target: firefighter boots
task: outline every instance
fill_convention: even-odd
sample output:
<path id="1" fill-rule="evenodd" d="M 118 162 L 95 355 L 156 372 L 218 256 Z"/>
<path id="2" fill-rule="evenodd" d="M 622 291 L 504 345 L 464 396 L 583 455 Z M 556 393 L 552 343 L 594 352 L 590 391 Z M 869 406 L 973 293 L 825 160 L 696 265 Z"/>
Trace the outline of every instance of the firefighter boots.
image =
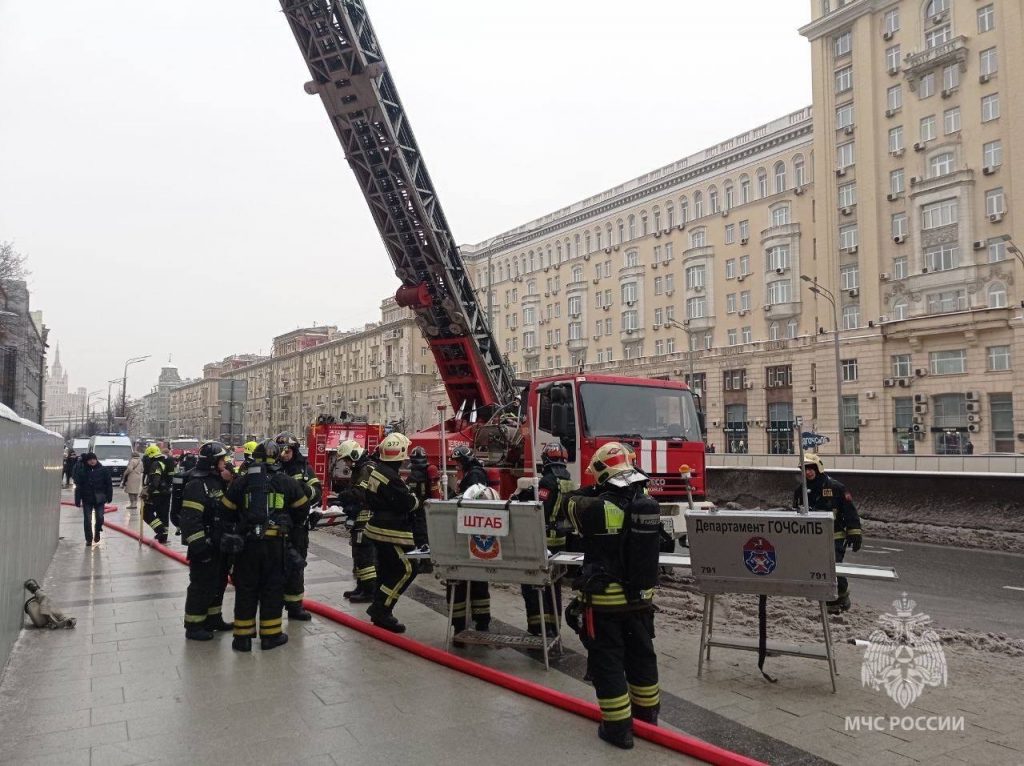
<path id="1" fill-rule="evenodd" d="M 208 641 L 214 639 L 214 634 L 203 626 L 198 626 L 186 628 L 185 634 L 186 640 L 203 641 Z"/>
<path id="2" fill-rule="evenodd" d="M 288 642 L 288 635 L 285 633 L 279 633 L 268 636 L 261 637 L 261 650 L 269 650 L 285 644 Z"/>
<path id="3" fill-rule="evenodd" d="M 406 629 L 405 625 L 399 622 L 392 614 L 392 610 L 381 604 L 373 603 L 368 609 L 366 613 L 370 616 L 372 624 L 376 626 L 394 633 L 403 633 Z"/>
<path id="4" fill-rule="evenodd" d="M 352 590 L 344 592 L 342 596 L 352 603 L 368 603 L 372 602 L 376 586 L 376 579 L 372 580 L 357 581 L 356 588 Z"/>
<path id="5" fill-rule="evenodd" d="M 251 652 L 252 648 L 252 638 L 248 636 L 234 636 L 232 642 L 232 649 L 241 652 Z"/>
<path id="6" fill-rule="evenodd" d="M 631 722 L 627 719 L 626 721 L 604 722 L 599 725 L 598 736 L 603 740 L 613 745 L 622 749 L 632 749 L 634 746 L 634 741 Z"/>
<path id="7" fill-rule="evenodd" d="M 304 609 L 301 603 L 299 603 L 292 606 L 288 606 L 286 610 L 289 620 L 302 621 L 310 621 L 312 618 L 312 614 Z"/>
<path id="8" fill-rule="evenodd" d="M 840 614 L 841 612 L 848 611 L 851 607 L 851 602 L 848 595 L 843 595 L 835 600 L 826 602 L 827 609 L 830 614 Z"/>
<path id="9" fill-rule="evenodd" d="M 208 616 L 202 626 L 208 631 L 215 632 L 225 632 L 233 630 L 233 623 L 225 622 L 220 615 L 214 615 L 212 616 Z"/>

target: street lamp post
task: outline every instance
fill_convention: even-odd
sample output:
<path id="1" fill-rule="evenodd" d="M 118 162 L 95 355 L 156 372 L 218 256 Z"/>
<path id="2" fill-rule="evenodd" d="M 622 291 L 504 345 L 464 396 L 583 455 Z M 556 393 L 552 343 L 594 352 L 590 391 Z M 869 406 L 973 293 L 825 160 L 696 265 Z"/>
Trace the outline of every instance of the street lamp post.
<path id="1" fill-rule="evenodd" d="M 691 332 L 688 319 L 681 323 L 673 318 L 665 319 L 664 324 L 683 330 L 687 338 L 687 343 L 689 370 L 689 378 L 691 390 L 695 387 L 694 354 Z M 701 403 L 701 411 L 703 411 L 703 392 L 702 390 Z"/>
<path id="2" fill-rule="evenodd" d="M 836 297 L 831 291 L 817 283 L 816 279 L 812 279 L 806 275 L 801 275 L 800 279 L 808 284 L 811 292 L 824 298 L 830 303 L 832 309 L 834 325 L 833 339 L 835 360 L 837 429 L 838 447 L 840 455 L 844 452 L 842 439 L 844 431 L 843 424 L 842 377 L 842 370 L 840 348 L 838 312 Z"/>
<path id="3" fill-rule="evenodd" d="M 126 390 L 127 370 L 129 365 L 139 363 L 151 357 L 147 355 L 145 356 L 137 357 L 126 360 L 121 381 L 122 385 L 120 413 L 120 417 L 126 418 Z"/>
<path id="4" fill-rule="evenodd" d="M 112 432 L 112 419 L 111 396 L 111 386 L 121 382 L 121 379 L 113 379 L 108 381 L 107 404 L 107 431 Z"/>

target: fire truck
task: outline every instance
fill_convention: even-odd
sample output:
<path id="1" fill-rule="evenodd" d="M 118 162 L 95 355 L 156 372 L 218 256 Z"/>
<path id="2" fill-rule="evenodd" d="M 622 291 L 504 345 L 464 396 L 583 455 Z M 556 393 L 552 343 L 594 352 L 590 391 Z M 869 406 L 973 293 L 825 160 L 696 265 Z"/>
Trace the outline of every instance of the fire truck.
<path id="1" fill-rule="evenodd" d="M 597 448 L 610 441 L 629 443 L 637 452 L 639 466 L 651 476 L 650 491 L 665 507 L 687 500 L 687 488 L 698 501 L 705 495 L 703 420 L 691 391 L 682 382 L 576 372 L 517 381 L 492 332 L 443 211 L 364 4 L 363 0 L 281 0 L 282 7 L 312 78 L 304 87 L 307 94 L 319 96 L 363 193 L 401 285 L 396 294 L 397 304 L 411 309 L 433 355 L 454 415 L 431 429 L 409 436 L 435 459 L 460 443 L 471 445 L 499 481 L 502 496 L 508 496 L 520 476 L 533 476 L 540 466 L 540 452 L 547 442 L 560 441 L 570 454 L 569 471 L 584 486 L 594 480 L 584 471 Z M 692 477 L 688 488 L 679 471 L 686 465 Z"/>
<path id="2" fill-rule="evenodd" d="M 335 462 L 338 445 L 347 440 L 354 440 L 369 452 L 374 452 L 384 435 L 384 429 L 382 425 L 356 421 L 332 422 L 333 418 L 321 417 L 307 428 L 306 445 L 309 463 L 322 485 L 322 508 L 327 509 L 332 493 L 337 491 L 335 484 Z"/>

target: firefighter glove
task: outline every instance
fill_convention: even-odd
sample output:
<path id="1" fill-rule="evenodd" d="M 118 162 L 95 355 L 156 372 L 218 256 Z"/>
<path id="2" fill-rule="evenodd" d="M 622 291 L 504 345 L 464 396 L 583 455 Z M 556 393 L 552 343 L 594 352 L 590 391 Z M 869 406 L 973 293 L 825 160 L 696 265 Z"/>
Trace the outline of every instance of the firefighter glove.
<path id="1" fill-rule="evenodd" d="M 862 546 L 862 535 L 850 535 L 847 539 L 847 546 L 852 548 L 854 552 L 858 552 Z"/>
<path id="2" fill-rule="evenodd" d="M 288 569 L 292 571 L 300 571 L 306 567 L 307 563 L 298 550 L 293 547 L 289 547 L 286 554 L 287 563 L 286 564 Z"/>
<path id="3" fill-rule="evenodd" d="M 308 517 L 308 527 L 310 530 L 314 530 L 322 518 L 323 514 L 318 511 L 311 511 Z"/>
<path id="4" fill-rule="evenodd" d="M 204 537 L 193 542 L 188 545 L 187 557 L 190 562 L 204 564 L 212 560 L 214 553 L 214 548 L 208 538 Z"/>

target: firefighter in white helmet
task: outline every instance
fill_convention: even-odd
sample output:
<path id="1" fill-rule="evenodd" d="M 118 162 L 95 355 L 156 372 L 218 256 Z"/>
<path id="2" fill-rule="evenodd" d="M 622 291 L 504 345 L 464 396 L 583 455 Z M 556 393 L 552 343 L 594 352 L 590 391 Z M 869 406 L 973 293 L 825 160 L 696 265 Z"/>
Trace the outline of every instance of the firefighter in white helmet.
<path id="1" fill-rule="evenodd" d="M 377 589 L 367 613 L 374 625 L 396 633 L 404 632 L 406 627 L 393 616 L 393 609 L 398 599 L 418 573 L 417 563 L 407 559 L 406 554 L 415 547 L 413 533 L 413 514 L 419 502 L 398 473 L 408 457 L 409 439 L 401 433 L 393 432 L 384 438 L 379 445 L 377 458 L 359 483 L 359 487 L 365 492 L 366 502 L 371 512 L 371 517 L 365 528 L 365 536 L 374 543 L 376 550 Z"/>
<path id="2" fill-rule="evenodd" d="M 343 597 L 354 603 L 370 603 L 376 591 L 375 543 L 366 537 L 365 530 L 371 514 L 367 504 L 365 492 L 359 485 L 369 474 L 373 464 L 367 451 L 355 440 L 350 439 L 341 443 L 338 448 L 338 458 L 347 464 L 349 473 L 348 484 L 339 494 L 339 500 L 352 524 L 345 523 L 349 529 L 350 541 L 356 585 L 354 589 L 342 593 Z"/>
<path id="3" fill-rule="evenodd" d="M 632 718 L 656 724 L 660 705 L 657 660 L 653 644 L 653 595 L 659 568 L 660 509 L 657 503 L 644 492 L 648 477 L 633 467 L 628 450 L 619 442 L 610 442 L 597 449 L 587 470 L 596 478 L 596 493 L 570 496 L 567 516 L 582 540 L 585 561 L 574 584 L 578 595 L 567 611 L 567 623 L 577 631 L 588 652 L 588 670 L 592 677 L 602 718 L 598 733 L 603 740 L 625 749 L 633 747 Z"/>

